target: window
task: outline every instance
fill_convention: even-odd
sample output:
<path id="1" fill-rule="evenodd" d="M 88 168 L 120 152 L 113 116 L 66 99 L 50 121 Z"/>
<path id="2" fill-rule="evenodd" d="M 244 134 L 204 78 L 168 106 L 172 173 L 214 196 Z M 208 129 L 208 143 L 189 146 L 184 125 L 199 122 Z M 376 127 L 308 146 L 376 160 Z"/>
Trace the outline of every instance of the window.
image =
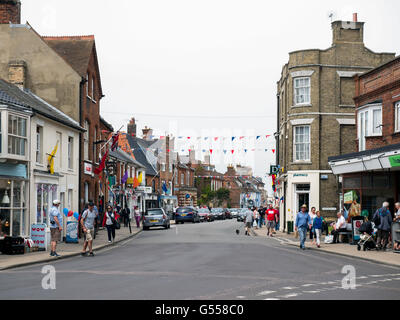
<path id="1" fill-rule="evenodd" d="M 87 72 L 86 79 L 86 93 L 88 97 L 89 95 L 89 75 Z"/>
<path id="2" fill-rule="evenodd" d="M 294 81 L 294 101 L 295 105 L 304 104 L 310 104 L 310 79 L 309 77 L 305 77 L 303 78 L 295 78 Z"/>
<path id="3" fill-rule="evenodd" d="M 98 144 L 94 144 L 93 153 L 94 153 L 93 156 L 93 160 L 96 164 L 97 163 L 99 162 L 98 158 L 99 156 L 97 152 L 98 148 Z M 97 142 L 98 141 L 97 132 L 97 127 L 95 127 L 94 130 L 94 142 Z"/>
<path id="4" fill-rule="evenodd" d="M 8 153 L 21 156 L 25 156 L 26 152 L 27 136 L 27 119 L 23 118 L 10 114 L 9 113 L 8 120 Z"/>
<path id="5" fill-rule="evenodd" d="M 190 184 L 190 173 L 187 173 L 186 178 L 186 182 L 188 183 L 186 183 L 188 187 Z"/>
<path id="6" fill-rule="evenodd" d="M 359 151 L 364 151 L 366 148 L 366 137 L 371 136 L 378 136 L 382 134 L 382 110 L 381 105 L 373 105 L 362 109 L 358 111 L 358 129 L 359 147 Z"/>
<path id="7" fill-rule="evenodd" d="M 43 127 L 39 126 L 37 126 L 36 131 L 36 163 L 42 164 L 43 162 L 43 149 L 42 145 L 43 139 Z"/>
<path id="8" fill-rule="evenodd" d="M 294 161 L 310 161 L 310 126 L 297 126 L 295 127 L 294 128 Z"/>
<path id="9" fill-rule="evenodd" d="M 57 167 L 60 172 L 62 168 L 62 158 L 63 154 L 62 145 L 62 133 L 58 132 L 56 132 L 56 134 L 58 146 L 57 152 L 55 157 L 56 169 Z"/>
<path id="10" fill-rule="evenodd" d="M 164 172 L 166 171 L 166 168 L 165 163 L 161 163 L 161 171 Z"/>
<path id="11" fill-rule="evenodd" d="M 91 90 L 91 95 L 92 99 L 96 100 L 95 99 L 95 79 L 96 78 L 92 77 L 92 81 L 91 85 L 92 84 L 91 89 L 92 91 Z"/>
<path id="12" fill-rule="evenodd" d="M 178 182 L 178 173 L 176 169 L 175 171 L 175 183 L 177 186 Z"/>
<path id="13" fill-rule="evenodd" d="M 89 129 L 90 129 L 88 121 L 85 121 L 84 124 L 84 129 L 86 130 L 84 134 L 84 160 L 89 160 Z"/>
<path id="14" fill-rule="evenodd" d="M 181 173 L 181 185 L 184 185 L 184 173 Z"/>
<path id="15" fill-rule="evenodd" d="M 73 169 L 73 137 L 68 137 L 68 169 Z"/>
<path id="16" fill-rule="evenodd" d="M 400 132 L 400 101 L 395 104 L 395 130 L 396 132 Z M 1 138 L 1 134 L 0 136 Z"/>

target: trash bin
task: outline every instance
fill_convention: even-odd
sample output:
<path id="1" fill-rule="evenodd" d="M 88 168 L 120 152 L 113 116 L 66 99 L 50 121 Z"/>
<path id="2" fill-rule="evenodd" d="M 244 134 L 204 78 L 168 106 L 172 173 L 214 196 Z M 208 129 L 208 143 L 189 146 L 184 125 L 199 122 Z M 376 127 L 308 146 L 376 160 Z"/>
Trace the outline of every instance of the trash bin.
<path id="1" fill-rule="evenodd" d="M 287 224 L 287 232 L 289 233 L 293 232 L 293 223 L 294 225 L 293 221 L 288 221 Z"/>

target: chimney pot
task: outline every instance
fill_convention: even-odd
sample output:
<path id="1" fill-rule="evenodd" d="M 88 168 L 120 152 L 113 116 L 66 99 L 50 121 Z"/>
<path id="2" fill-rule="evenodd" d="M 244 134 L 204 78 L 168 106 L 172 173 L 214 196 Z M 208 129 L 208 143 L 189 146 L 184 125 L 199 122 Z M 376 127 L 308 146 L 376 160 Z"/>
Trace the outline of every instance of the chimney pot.
<path id="1" fill-rule="evenodd" d="M 20 24 L 21 22 L 21 5 L 20 0 L 0 0 L 0 24 L 8 24 L 10 23 L 15 24 Z"/>
<path id="2" fill-rule="evenodd" d="M 353 13 L 353 22 L 358 22 L 358 14 L 357 13 Z"/>

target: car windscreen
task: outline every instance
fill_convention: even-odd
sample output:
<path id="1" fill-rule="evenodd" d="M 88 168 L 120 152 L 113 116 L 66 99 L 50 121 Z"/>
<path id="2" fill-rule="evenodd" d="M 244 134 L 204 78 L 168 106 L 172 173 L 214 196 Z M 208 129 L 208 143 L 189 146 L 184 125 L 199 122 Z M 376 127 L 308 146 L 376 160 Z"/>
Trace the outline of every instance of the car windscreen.
<path id="1" fill-rule="evenodd" d="M 207 209 L 199 209 L 199 211 L 197 212 L 202 213 L 209 213 L 209 210 Z"/>
<path id="2" fill-rule="evenodd" d="M 162 215 L 164 214 L 162 210 L 160 209 L 156 210 L 158 209 L 154 210 L 148 210 L 146 214 L 148 216 L 153 216 Z"/>
<path id="3" fill-rule="evenodd" d="M 193 209 L 187 208 L 179 208 L 175 211 L 178 213 L 188 213 L 193 211 Z"/>

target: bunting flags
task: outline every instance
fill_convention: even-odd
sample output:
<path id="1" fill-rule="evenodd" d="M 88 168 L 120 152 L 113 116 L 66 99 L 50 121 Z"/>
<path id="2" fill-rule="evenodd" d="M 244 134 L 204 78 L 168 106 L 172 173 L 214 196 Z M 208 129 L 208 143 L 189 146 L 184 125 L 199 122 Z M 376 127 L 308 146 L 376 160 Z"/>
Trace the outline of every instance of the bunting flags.
<path id="1" fill-rule="evenodd" d="M 121 180 L 121 183 L 124 184 L 125 184 L 128 178 L 128 172 L 127 170 Z"/>
<path id="2" fill-rule="evenodd" d="M 143 179 L 143 175 L 141 171 L 138 178 L 139 185 L 140 184 L 141 184 Z"/>

